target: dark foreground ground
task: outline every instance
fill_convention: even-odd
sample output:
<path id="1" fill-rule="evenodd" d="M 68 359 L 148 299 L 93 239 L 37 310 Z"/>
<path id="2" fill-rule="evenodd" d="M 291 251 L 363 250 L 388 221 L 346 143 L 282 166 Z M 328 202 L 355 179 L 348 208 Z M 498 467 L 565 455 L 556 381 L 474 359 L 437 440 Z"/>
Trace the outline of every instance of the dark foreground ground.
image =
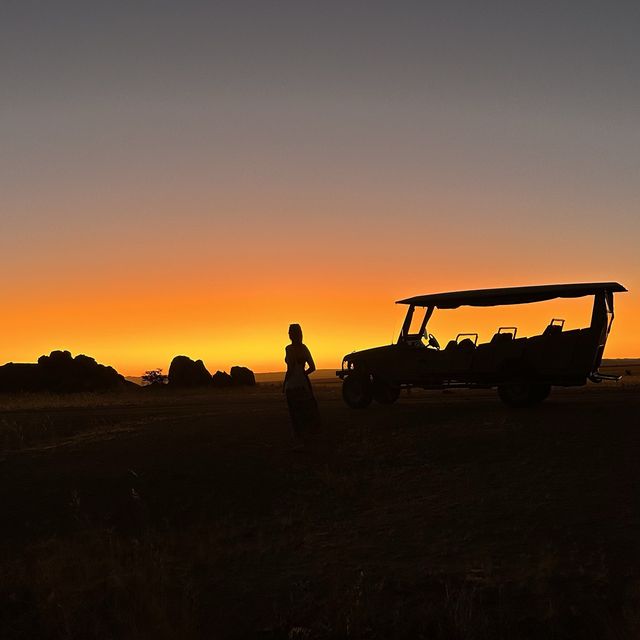
<path id="1" fill-rule="evenodd" d="M 491 392 L 417 392 L 394 405 L 353 412 L 342 405 L 337 384 L 317 384 L 326 433 L 311 454 L 293 452 L 286 410 L 277 385 L 262 385 L 256 389 L 183 395 L 147 392 L 121 396 L 0 398 L 0 638 L 631 638 L 640 635 L 640 386 L 604 386 L 556 392 L 548 402 L 532 410 L 506 410 Z"/>

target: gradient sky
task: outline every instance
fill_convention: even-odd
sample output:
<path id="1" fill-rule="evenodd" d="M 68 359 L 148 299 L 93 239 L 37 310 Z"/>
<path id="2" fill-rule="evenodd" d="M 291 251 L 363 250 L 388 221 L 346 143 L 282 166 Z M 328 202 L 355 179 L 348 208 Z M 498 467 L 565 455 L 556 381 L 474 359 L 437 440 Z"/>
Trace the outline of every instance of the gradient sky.
<path id="1" fill-rule="evenodd" d="M 392 302 L 408 295 L 452 289 L 617 279 L 631 290 L 617 297 L 617 316 L 606 356 L 640 356 L 640 256 L 640 4 L 603 2 L 457 3 L 348 1 L 90 2 L 0 1 L 0 258 L 3 269 L 0 361 L 31 361 L 57 347 L 88 354 L 131 375 L 167 364 L 178 353 L 203 358 L 211 371 L 242 363 L 259 371 L 281 369 L 288 323 L 299 322 L 320 367 L 338 367 L 345 352 L 391 341 L 403 311 Z M 522 321 L 538 333 L 563 306 L 528 309 Z M 489 339 L 503 315 L 477 320 L 464 314 L 468 328 Z M 443 323 L 438 331 L 443 342 L 458 325 Z"/>

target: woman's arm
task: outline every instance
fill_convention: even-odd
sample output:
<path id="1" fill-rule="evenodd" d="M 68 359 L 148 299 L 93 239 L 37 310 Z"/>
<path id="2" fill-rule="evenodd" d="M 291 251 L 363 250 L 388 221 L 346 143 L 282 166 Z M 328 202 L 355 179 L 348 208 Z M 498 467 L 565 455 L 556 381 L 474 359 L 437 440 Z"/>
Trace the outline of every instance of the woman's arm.
<path id="1" fill-rule="evenodd" d="M 286 347 L 285 352 L 285 362 L 287 366 L 283 383 L 282 391 L 284 392 L 285 391 L 286 383 L 289 377 L 290 373 L 290 364 L 289 351 L 289 347 Z"/>
<path id="2" fill-rule="evenodd" d="M 306 348 L 306 362 L 308 366 L 306 370 L 305 371 L 306 375 L 310 375 L 312 373 L 316 370 L 316 367 L 312 356 L 308 348 L 304 347 Z"/>

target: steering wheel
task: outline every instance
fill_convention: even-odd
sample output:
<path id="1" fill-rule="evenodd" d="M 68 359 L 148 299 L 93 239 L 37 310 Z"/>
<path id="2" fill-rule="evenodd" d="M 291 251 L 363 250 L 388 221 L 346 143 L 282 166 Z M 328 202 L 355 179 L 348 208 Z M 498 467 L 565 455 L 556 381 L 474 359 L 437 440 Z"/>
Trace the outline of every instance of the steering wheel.
<path id="1" fill-rule="evenodd" d="M 428 342 L 428 346 L 434 347 L 436 350 L 440 350 L 440 345 L 438 341 L 434 335 L 430 333 L 427 334 Z"/>

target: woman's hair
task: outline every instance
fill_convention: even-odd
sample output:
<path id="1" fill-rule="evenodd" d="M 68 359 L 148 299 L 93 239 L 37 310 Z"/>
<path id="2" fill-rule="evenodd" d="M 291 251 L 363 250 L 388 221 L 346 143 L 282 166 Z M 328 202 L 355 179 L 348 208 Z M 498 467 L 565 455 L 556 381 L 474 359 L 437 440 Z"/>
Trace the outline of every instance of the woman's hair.
<path id="1" fill-rule="evenodd" d="M 303 336 L 301 326 L 298 324 L 291 324 L 289 327 L 289 336 L 293 344 L 302 344 Z"/>

